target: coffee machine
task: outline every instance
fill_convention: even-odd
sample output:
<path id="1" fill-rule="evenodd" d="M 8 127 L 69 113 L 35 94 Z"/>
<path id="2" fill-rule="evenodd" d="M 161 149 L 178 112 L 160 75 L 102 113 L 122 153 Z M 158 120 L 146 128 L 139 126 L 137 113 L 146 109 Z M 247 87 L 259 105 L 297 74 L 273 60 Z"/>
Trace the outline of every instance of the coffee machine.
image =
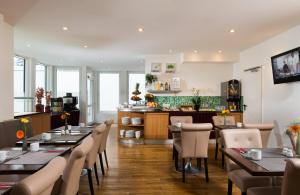
<path id="1" fill-rule="evenodd" d="M 67 93 L 65 94 L 67 95 L 62 98 L 63 99 L 64 111 L 68 111 L 67 112 L 74 110 L 78 110 L 76 106 L 77 106 L 78 102 L 78 97 L 72 96 L 72 93 Z"/>
<path id="2" fill-rule="evenodd" d="M 222 82 L 221 85 L 221 105 L 227 108 L 231 111 L 242 111 L 242 100 L 243 100 L 241 92 L 241 82 L 237 80 L 234 79 L 226 82 Z"/>

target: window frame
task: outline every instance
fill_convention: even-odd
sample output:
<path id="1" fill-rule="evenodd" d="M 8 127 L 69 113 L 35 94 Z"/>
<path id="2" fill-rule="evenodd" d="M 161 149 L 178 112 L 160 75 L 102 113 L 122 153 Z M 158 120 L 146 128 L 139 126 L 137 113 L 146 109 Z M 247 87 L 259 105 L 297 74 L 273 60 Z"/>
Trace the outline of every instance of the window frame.
<path id="1" fill-rule="evenodd" d="M 44 90 L 47 91 L 48 89 L 48 83 L 47 82 L 48 78 L 47 74 L 48 76 L 48 65 L 44 64 L 40 62 L 39 62 L 35 65 L 35 69 L 37 65 L 39 65 L 44 66 L 45 70 L 45 78 L 44 82 L 45 86 Z M 36 83 L 36 68 L 35 71 L 35 88 L 37 88 Z"/>
<path id="2" fill-rule="evenodd" d="M 25 79 L 26 75 L 27 67 L 26 69 L 27 63 L 26 65 L 27 61 L 26 57 L 19 55 L 15 54 L 14 57 L 15 59 L 15 57 L 20 58 L 22 58 L 24 63 L 22 64 L 24 64 L 23 77 L 23 96 L 15 96 L 15 95 L 14 93 L 14 98 L 26 97 L 26 77 Z M 14 61 L 14 65 L 15 67 L 15 63 Z"/>

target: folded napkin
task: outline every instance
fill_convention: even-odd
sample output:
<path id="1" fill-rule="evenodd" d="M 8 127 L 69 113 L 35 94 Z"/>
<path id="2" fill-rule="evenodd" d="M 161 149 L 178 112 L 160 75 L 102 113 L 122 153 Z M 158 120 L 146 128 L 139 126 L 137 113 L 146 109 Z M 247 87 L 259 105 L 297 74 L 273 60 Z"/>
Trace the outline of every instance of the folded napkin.
<path id="1" fill-rule="evenodd" d="M 13 182 L 0 182 L 0 190 L 5 190 L 10 188 L 14 185 L 16 184 Z"/>
<path id="2" fill-rule="evenodd" d="M 243 154 L 247 152 L 248 151 L 244 148 L 231 148 L 234 150 L 239 153 L 242 153 Z"/>

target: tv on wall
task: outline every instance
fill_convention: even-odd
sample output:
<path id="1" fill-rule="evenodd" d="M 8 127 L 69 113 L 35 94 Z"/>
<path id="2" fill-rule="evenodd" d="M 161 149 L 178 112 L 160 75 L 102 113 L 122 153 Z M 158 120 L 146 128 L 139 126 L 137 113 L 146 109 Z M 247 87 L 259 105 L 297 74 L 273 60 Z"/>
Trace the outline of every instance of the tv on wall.
<path id="1" fill-rule="evenodd" d="M 279 54 L 275 56 L 271 57 L 274 84 L 286 83 L 289 82 L 300 81 L 300 47 L 299 47 L 283 53 Z"/>

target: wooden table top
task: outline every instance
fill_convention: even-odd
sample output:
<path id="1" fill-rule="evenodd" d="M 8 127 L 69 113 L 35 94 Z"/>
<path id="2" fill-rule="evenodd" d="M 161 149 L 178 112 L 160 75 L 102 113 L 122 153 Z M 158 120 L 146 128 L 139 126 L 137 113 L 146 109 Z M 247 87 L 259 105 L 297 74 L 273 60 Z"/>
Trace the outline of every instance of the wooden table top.
<path id="1" fill-rule="evenodd" d="M 225 148 L 220 150 L 230 159 L 237 164 L 243 169 L 245 170 L 250 174 L 254 176 L 283 176 L 284 174 L 284 169 L 280 170 L 268 170 L 261 166 L 257 164 L 251 160 L 244 157 L 237 151 L 233 148 Z M 263 148 L 262 151 L 270 151 L 275 152 L 279 154 L 281 153 L 282 149 L 278 148 Z M 286 157 L 282 156 L 282 161 L 285 161 Z"/>
<path id="2" fill-rule="evenodd" d="M 70 152 L 71 148 L 69 147 L 44 146 L 39 148 L 41 149 L 37 152 L 29 152 L 31 151 L 22 152 L 22 148 L 16 147 L 4 148 L 0 150 L 5 151 L 11 151 L 15 153 L 15 154 L 10 157 L 6 160 L 2 162 L 0 162 L 0 173 L 1 175 L 6 174 L 30 174 L 34 173 L 39 170 L 49 162 L 49 161 L 58 156 L 62 156 L 69 152 Z M 49 157 L 43 160 L 47 154 L 49 154 Z M 36 159 L 32 159 L 32 155 L 33 157 L 34 155 Z M 18 155 L 17 152 L 21 152 Z M 40 155 L 41 159 L 38 159 Z M 43 163 L 38 163 L 41 162 Z"/>

